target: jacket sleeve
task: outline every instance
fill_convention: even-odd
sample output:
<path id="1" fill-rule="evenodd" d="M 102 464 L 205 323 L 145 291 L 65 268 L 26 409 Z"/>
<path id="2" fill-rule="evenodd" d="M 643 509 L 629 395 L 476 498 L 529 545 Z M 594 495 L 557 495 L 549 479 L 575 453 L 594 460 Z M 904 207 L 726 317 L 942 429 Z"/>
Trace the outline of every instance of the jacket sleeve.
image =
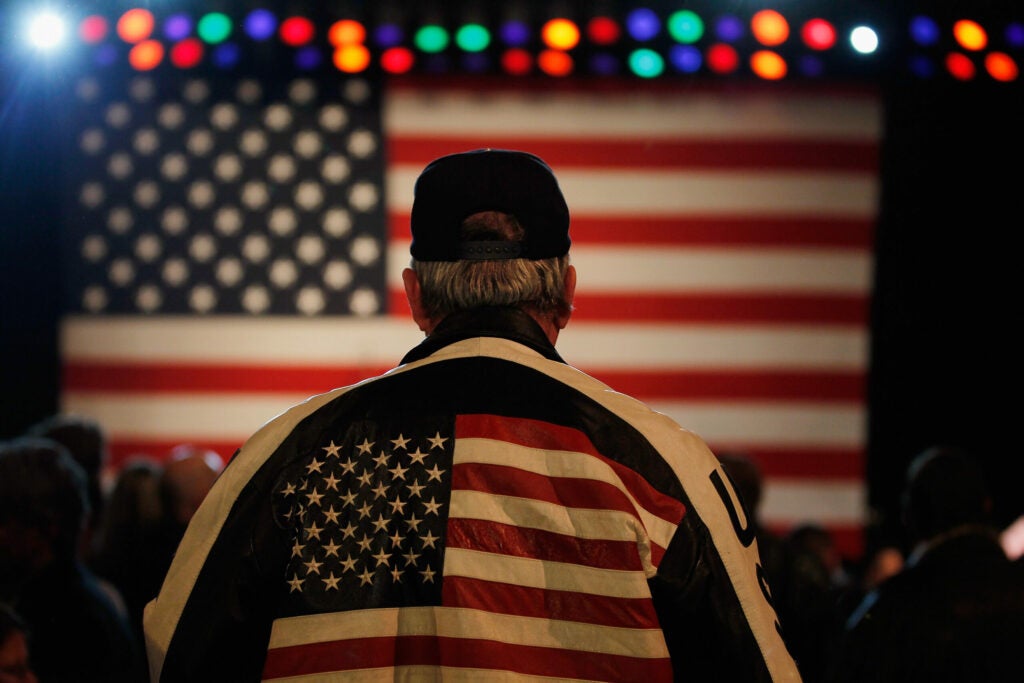
<path id="1" fill-rule="evenodd" d="M 229 477 L 218 482 L 191 522 L 180 545 L 158 596 L 146 606 L 144 622 L 151 681 L 155 682 L 208 680 L 239 681 L 259 681 L 273 618 L 273 602 L 265 598 L 274 594 L 280 582 L 282 559 L 280 555 L 281 540 L 273 537 L 279 532 L 273 523 L 269 492 L 251 483 L 233 492 Z"/>
<path id="2" fill-rule="evenodd" d="M 284 571 L 288 561 L 290 531 L 275 520 L 273 497 L 279 478 L 305 444 L 297 443 L 296 426 L 345 390 L 338 390 L 312 398 L 286 411 L 255 433 L 228 464 L 194 515 L 177 550 L 158 596 L 145 607 L 144 620 L 147 659 L 152 683 L 203 680 L 236 681 L 260 681 L 270 631 L 284 590 Z"/>
<path id="3" fill-rule="evenodd" d="M 717 459 L 696 436 L 686 435 L 680 457 L 668 459 L 685 490 L 687 511 L 649 584 L 670 652 L 677 680 L 801 681 L 800 673 L 785 643 L 772 601 L 770 589 L 759 557 L 754 530 Z"/>

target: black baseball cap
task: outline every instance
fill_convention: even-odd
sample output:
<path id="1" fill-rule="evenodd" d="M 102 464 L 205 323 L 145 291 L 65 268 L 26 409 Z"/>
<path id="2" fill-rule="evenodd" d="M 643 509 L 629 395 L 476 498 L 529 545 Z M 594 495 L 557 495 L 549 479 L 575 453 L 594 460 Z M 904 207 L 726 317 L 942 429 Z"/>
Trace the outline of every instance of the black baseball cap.
<path id="1" fill-rule="evenodd" d="M 535 260 L 564 256 L 570 248 L 568 208 L 552 169 L 538 156 L 523 151 L 485 148 L 443 156 L 429 163 L 416 181 L 411 216 L 411 256 L 419 261 L 491 260 L 518 258 Z M 522 242 L 501 241 L 463 242 L 460 238 L 460 227 L 466 216 L 485 211 L 498 211 L 514 215 L 526 231 Z"/>

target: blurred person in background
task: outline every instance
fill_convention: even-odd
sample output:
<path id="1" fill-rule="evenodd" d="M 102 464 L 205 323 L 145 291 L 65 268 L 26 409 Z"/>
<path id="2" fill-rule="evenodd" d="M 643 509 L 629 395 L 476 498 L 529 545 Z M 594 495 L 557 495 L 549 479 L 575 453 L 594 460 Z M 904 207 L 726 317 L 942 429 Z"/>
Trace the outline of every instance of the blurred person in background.
<path id="1" fill-rule="evenodd" d="M 223 458 L 215 451 L 187 443 L 183 443 L 173 447 L 162 461 L 158 479 L 158 496 L 160 512 L 159 527 L 153 545 L 153 556 L 151 560 L 151 571 L 159 577 L 158 590 L 162 583 L 190 521 L 209 492 L 224 466 Z"/>
<path id="2" fill-rule="evenodd" d="M 142 653 L 124 614 L 82 559 L 81 537 L 89 512 L 86 474 L 64 446 L 55 441 L 37 437 L 24 437 L 0 444 L 0 599 L 9 603 L 24 619 L 32 636 L 29 645 L 30 659 L 41 683 L 71 683 L 86 682 L 122 683 L 139 680 L 144 671 Z"/>
<path id="3" fill-rule="evenodd" d="M 1021 680 L 1020 646 L 1024 641 L 1024 571 L 1006 556 L 992 519 L 993 499 L 980 467 L 963 448 L 936 445 L 918 454 L 908 466 L 902 498 L 902 518 L 911 547 L 902 569 L 888 577 L 866 596 L 848 620 L 831 676 L 836 683 L 931 681 L 986 682 Z"/>
<path id="4" fill-rule="evenodd" d="M 142 614 L 145 604 L 157 594 L 167 569 L 162 540 L 165 512 L 160 493 L 160 486 L 163 467 L 154 457 L 138 455 L 127 459 L 117 473 L 108 498 L 106 509 L 97 529 L 94 560 L 94 568 L 97 574 L 112 583 L 122 596 L 130 622 L 138 640 L 142 643 Z"/>
<path id="5" fill-rule="evenodd" d="M 87 564 L 92 564 L 96 528 L 104 513 L 106 499 L 104 481 L 109 463 L 109 454 L 107 436 L 101 424 L 93 418 L 82 415 L 59 413 L 50 416 L 34 424 L 27 430 L 26 435 L 51 439 L 63 445 L 84 471 L 87 479 L 87 491 L 89 506 L 89 514 L 82 535 L 83 557 Z"/>
<path id="6" fill-rule="evenodd" d="M 212 487 L 223 467 L 223 461 L 220 455 L 214 451 L 185 443 L 174 447 L 164 461 L 159 480 L 159 493 L 163 514 L 162 561 L 167 567 L 190 521 Z"/>
<path id="7" fill-rule="evenodd" d="M 827 566 L 822 555 L 811 551 L 809 547 L 777 534 L 765 527 L 761 518 L 764 478 L 761 468 L 748 454 L 738 451 L 722 451 L 718 458 L 741 498 L 747 513 L 749 528 L 754 532 L 765 575 L 786 642 L 796 662 L 805 683 L 816 683 L 824 680 L 828 661 L 838 629 L 837 599 L 832 584 L 834 567 Z M 827 535 L 825 546 L 832 541 L 826 530 L 819 529 Z M 808 531 L 803 531 L 796 539 L 803 540 Z"/>
<path id="8" fill-rule="evenodd" d="M 160 492 L 164 506 L 172 521 L 180 526 L 182 533 L 204 499 L 223 468 L 224 462 L 220 455 L 214 451 L 191 444 L 180 444 L 171 450 L 164 462 L 160 480 Z"/>

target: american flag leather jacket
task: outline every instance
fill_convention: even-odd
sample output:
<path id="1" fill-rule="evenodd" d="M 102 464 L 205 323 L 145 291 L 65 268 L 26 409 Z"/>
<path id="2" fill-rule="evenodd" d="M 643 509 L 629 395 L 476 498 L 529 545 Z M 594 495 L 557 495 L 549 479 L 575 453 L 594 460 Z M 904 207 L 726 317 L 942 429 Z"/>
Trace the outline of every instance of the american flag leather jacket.
<path id="1" fill-rule="evenodd" d="M 534 320 L 516 309 L 493 308 L 450 315 L 394 369 L 377 378 L 312 397 L 269 421 L 237 452 L 192 520 L 158 597 L 146 607 L 145 626 L 150 669 L 153 681 L 358 680 L 743 680 L 800 680 L 783 640 L 746 518 L 718 461 L 697 435 L 563 362 Z"/>

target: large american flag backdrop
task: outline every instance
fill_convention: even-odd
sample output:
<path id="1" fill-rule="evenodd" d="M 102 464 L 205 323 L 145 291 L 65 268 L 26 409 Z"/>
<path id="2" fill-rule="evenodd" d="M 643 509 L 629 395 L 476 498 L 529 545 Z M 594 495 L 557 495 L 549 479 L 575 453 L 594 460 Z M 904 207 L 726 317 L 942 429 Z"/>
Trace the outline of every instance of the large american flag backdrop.
<path id="1" fill-rule="evenodd" d="M 767 478 L 762 513 L 767 524 L 781 531 L 805 521 L 831 528 L 846 554 L 859 555 L 865 516 L 866 382 L 881 118 L 881 99 L 869 88 L 760 84 L 590 82 L 531 83 L 406 77 L 381 82 L 369 77 L 276 75 L 272 78 L 153 72 L 113 78 L 87 74 L 75 86 L 65 171 L 67 306 L 61 332 L 63 367 L 62 410 L 96 417 L 110 433 L 114 469 L 131 454 L 165 455 L 174 444 L 193 442 L 229 456 L 266 420 L 310 395 L 378 374 L 394 365 L 422 336 L 408 314 L 399 274 L 407 262 L 413 181 L 426 163 L 440 155 L 481 146 L 527 149 L 547 159 L 560 179 L 572 215 L 573 259 L 579 271 L 576 311 L 558 346 L 568 362 L 645 401 L 703 437 L 716 450 L 743 450 L 759 463 Z"/>

